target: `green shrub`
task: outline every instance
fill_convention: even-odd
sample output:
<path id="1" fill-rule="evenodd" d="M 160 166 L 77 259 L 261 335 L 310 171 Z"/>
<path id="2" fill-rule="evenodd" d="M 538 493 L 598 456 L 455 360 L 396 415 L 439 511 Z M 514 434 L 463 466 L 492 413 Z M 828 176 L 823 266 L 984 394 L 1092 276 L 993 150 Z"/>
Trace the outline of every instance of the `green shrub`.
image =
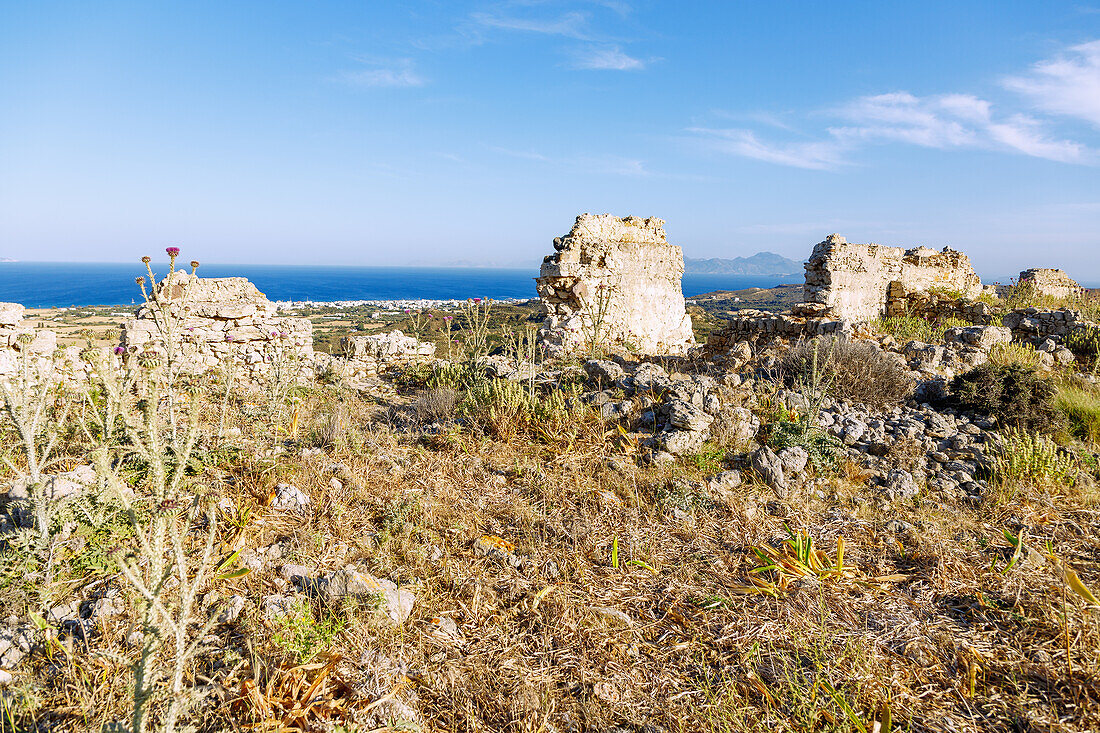
<path id="1" fill-rule="evenodd" d="M 945 331 L 950 328 L 971 326 L 971 323 L 962 319 L 951 317 L 941 320 L 930 320 L 919 316 L 905 315 L 880 318 L 872 322 L 871 326 L 875 333 L 890 335 L 900 342 L 907 342 L 913 340 L 930 343 L 943 341 Z"/>
<path id="2" fill-rule="evenodd" d="M 762 427 L 760 435 L 762 442 L 777 451 L 790 447 L 799 446 L 807 451 L 810 462 L 818 472 L 835 468 L 838 460 L 844 453 L 843 446 L 837 438 L 824 430 L 808 417 L 793 414 L 781 407 L 776 413 L 772 420 Z M 811 409 L 809 414 L 818 415 L 819 409 Z"/>
<path id="3" fill-rule="evenodd" d="M 877 408 L 902 402 L 911 394 L 914 386 L 905 365 L 870 342 L 818 338 L 795 346 L 780 361 L 780 373 L 785 385 L 790 388 L 802 388 L 808 385 L 819 385 L 824 392 L 836 398 Z"/>
<path id="4" fill-rule="evenodd" d="M 1072 436 L 1093 444 L 1100 443 L 1100 396 L 1095 389 L 1065 386 L 1059 389 L 1055 403 L 1058 410 L 1065 418 L 1067 430 Z"/>
<path id="5" fill-rule="evenodd" d="M 990 349 L 988 355 L 989 363 L 1000 366 L 1015 364 L 1030 368 L 1037 368 L 1042 364 L 1039 352 L 1034 348 L 1028 345 L 1011 342 L 1001 342 L 993 345 Z"/>
<path id="6" fill-rule="evenodd" d="M 1100 363 L 1100 327 L 1089 326 L 1071 331 L 1065 338 L 1065 346 L 1078 356 L 1090 364 Z"/>
<path id="7" fill-rule="evenodd" d="M 966 411 L 993 416 L 1003 425 L 1024 429 L 1051 432 L 1060 425 L 1059 416 L 1054 406 L 1054 397 L 1057 391 L 1053 382 L 1043 378 L 1035 367 L 1015 363 L 1005 364 L 987 363 L 955 377 L 951 382 L 946 404 Z"/>
<path id="8" fill-rule="evenodd" d="M 1077 467 L 1072 457 L 1061 452 L 1058 446 L 1048 437 L 1017 429 L 1005 431 L 1003 443 L 996 452 L 994 460 L 994 476 L 1003 481 L 1015 481 L 1038 485 L 1073 485 Z"/>

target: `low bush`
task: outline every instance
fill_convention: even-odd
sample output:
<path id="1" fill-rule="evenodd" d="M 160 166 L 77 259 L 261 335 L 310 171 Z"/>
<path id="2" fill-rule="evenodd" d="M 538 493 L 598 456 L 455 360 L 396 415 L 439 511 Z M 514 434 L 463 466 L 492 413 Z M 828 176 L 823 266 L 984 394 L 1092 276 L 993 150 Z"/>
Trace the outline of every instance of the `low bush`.
<path id="1" fill-rule="evenodd" d="M 1065 346 L 1089 365 L 1095 365 L 1100 364 L 1100 327 L 1090 327 L 1076 329 L 1067 334 L 1065 340 Z"/>
<path id="2" fill-rule="evenodd" d="M 832 397 L 877 408 L 902 402 L 912 393 L 914 385 L 905 366 L 871 342 L 838 340 L 818 338 L 795 346 L 780 361 L 780 371 L 783 382 L 788 388 L 804 388 L 809 386 L 812 392 L 820 389 Z"/>
<path id="3" fill-rule="evenodd" d="M 1000 366 L 1015 364 L 1030 368 L 1038 368 L 1041 364 L 1040 353 L 1030 346 L 1012 342 L 1003 342 L 992 345 L 988 354 L 989 363 Z"/>
<path id="4" fill-rule="evenodd" d="M 913 340 L 930 343 L 943 341 L 945 331 L 950 328 L 971 326 L 970 322 L 957 318 L 951 317 L 940 320 L 931 320 L 918 316 L 904 315 L 881 318 L 872 322 L 871 326 L 875 333 L 890 335 L 900 342 L 907 342 Z"/>
<path id="5" fill-rule="evenodd" d="M 458 394 L 452 389 L 444 387 L 437 387 L 420 392 L 413 404 L 413 410 L 416 416 L 421 422 L 426 424 L 436 422 L 444 421 L 450 418 L 454 412 L 458 402 Z"/>
<path id="6" fill-rule="evenodd" d="M 1001 425 L 1023 429 L 1051 432 L 1058 428 L 1060 420 L 1054 405 L 1054 399 L 1057 389 L 1051 380 L 1043 378 L 1035 367 L 1015 363 L 1005 364 L 987 363 L 953 378 L 949 391 L 943 401 L 949 406 L 966 411 L 995 417 Z"/>
<path id="7" fill-rule="evenodd" d="M 761 431 L 761 438 L 765 444 L 777 451 L 791 447 L 801 447 L 806 451 L 815 470 L 819 473 L 835 469 L 839 458 L 843 455 L 843 446 L 837 438 L 811 422 L 808 417 L 792 415 L 781 409 L 773 420 L 764 426 Z"/>
<path id="8" fill-rule="evenodd" d="M 1067 432 L 1074 437 L 1093 444 L 1100 443 L 1100 396 L 1095 388 L 1085 387 L 1064 386 L 1058 390 L 1055 405 L 1059 412 L 1064 416 Z"/>
<path id="9" fill-rule="evenodd" d="M 995 477 L 1002 481 L 1015 481 L 1035 485 L 1073 485 L 1078 466 L 1072 457 L 1060 451 L 1059 447 L 1048 437 L 1017 429 L 1005 431 L 1002 444 L 995 454 L 993 471 Z"/>

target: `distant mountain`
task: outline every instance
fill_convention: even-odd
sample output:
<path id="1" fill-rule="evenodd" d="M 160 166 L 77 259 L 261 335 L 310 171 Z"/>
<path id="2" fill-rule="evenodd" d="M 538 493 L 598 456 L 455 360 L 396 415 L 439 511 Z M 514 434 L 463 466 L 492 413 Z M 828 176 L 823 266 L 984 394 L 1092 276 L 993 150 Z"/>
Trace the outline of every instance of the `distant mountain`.
<path id="1" fill-rule="evenodd" d="M 0 257 L 0 263 L 13 263 L 18 262 L 18 260 L 13 258 L 5 257 Z"/>
<path id="2" fill-rule="evenodd" d="M 703 259 L 685 258 L 685 274 L 725 274 L 748 275 L 781 275 L 803 273 L 803 264 L 770 252 L 760 252 L 748 257 L 736 257 L 731 259 L 713 258 Z"/>

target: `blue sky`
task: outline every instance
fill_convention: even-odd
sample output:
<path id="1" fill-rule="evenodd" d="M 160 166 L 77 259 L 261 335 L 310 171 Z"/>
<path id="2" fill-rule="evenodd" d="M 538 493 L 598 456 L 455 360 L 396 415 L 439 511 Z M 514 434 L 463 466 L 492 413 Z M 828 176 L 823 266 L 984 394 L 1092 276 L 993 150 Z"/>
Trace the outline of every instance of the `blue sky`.
<path id="1" fill-rule="evenodd" d="M 1100 2 L 1076 2 L 558 2 L 530 0 L 507 2 L 0 2 L 0 254 L 26 260 L 128 260 L 175 243 L 189 256 L 214 262 L 357 264 L 537 263 L 580 212 L 662 216 L 671 240 L 694 257 L 731 257 L 768 249 L 801 260 L 828 232 L 840 232 L 850 240 L 963 249 L 986 277 L 1009 275 L 1027 266 L 1059 266 L 1088 281 L 1100 275 Z"/>

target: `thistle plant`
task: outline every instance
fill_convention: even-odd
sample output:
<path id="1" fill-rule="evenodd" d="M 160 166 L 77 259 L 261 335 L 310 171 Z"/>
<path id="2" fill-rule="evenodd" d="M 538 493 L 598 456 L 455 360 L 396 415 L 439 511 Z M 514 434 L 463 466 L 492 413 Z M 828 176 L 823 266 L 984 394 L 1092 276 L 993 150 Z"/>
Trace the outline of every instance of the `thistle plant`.
<path id="1" fill-rule="evenodd" d="M 488 298 L 470 298 L 460 305 L 465 324 L 463 331 L 464 348 L 467 359 L 473 362 L 481 361 L 488 353 L 489 347 L 489 325 L 492 306 L 492 300 Z"/>
<path id="2" fill-rule="evenodd" d="M 174 387 L 179 376 L 180 334 L 191 288 L 199 262 L 191 261 L 191 278 L 187 279 L 182 291 L 177 291 L 176 260 L 180 252 L 178 247 L 170 246 L 165 250 L 169 257 L 169 271 L 167 277 L 159 284 L 151 266 L 151 259 L 148 255 L 141 258 L 147 269 L 148 287 L 145 277 L 136 278 L 145 300 L 144 306 L 161 339 L 165 369 L 162 376 L 166 381 L 170 424 L 173 433 L 177 430 L 176 419 L 176 400 Z M 146 353 L 145 360 L 150 363 L 154 357 Z"/>
<path id="3" fill-rule="evenodd" d="M 171 276 L 158 286 L 150 270 L 150 289 L 142 289 L 168 353 L 142 351 L 122 369 L 99 368 L 90 375 L 97 393 L 110 396 L 100 424 L 107 424 L 107 414 L 120 414 L 125 439 L 103 444 L 94 454 L 96 471 L 102 483 L 116 495 L 132 527 L 135 545 L 133 549 L 117 548 L 112 554 L 135 598 L 142 639 L 140 655 L 133 663 L 134 685 L 131 731 L 141 733 L 154 728 L 174 732 L 181 711 L 189 704 L 187 675 L 201 639 L 213 623 L 201 613 L 200 593 L 213 581 L 221 565 L 213 558 L 217 525 L 212 496 L 187 485 L 186 471 L 198 438 L 199 395 L 192 392 L 182 401 L 176 382 L 176 350 L 185 312 L 186 289 L 178 301 L 166 290 L 174 284 Z M 140 494 L 129 489 L 118 468 L 132 457 L 145 469 Z M 187 409 L 186 431 L 178 430 L 177 419 Z M 178 249 L 168 248 L 173 273 Z M 170 406 L 166 420 L 157 407 L 166 402 Z M 198 540 L 191 530 L 201 528 Z"/>
<path id="4" fill-rule="evenodd" d="M 42 573 L 41 593 L 44 601 L 52 584 L 53 553 L 52 548 L 55 538 L 52 533 L 57 506 L 46 493 L 42 475 L 53 459 L 59 438 L 69 421 L 72 401 L 53 363 L 37 361 L 28 349 L 34 337 L 22 333 L 18 338 L 21 349 L 18 369 L 14 375 L 0 379 L 0 394 L 3 400 L 3 415 L 17 436 L 17 441 L 22 451 L 23 465 L 18 467 L 6 454 L 2 460 L 17 474 L 25 476 L 28 485 L 27 491 L 33 524 L 15 538 L 25 554 L 34 561 Z"/>
<path id="5" fill-rule="evenodd" d="M 581 330 L 590 358 L 597 358 L 605 347 L 610 335 L 608 317 L 615 294 L 619 289 L 617 285 L 601 281 L 595 286 L 595 293 L 593 298 L 580 297 L 582 308 L 587 315 L 581 318 Z"/>
<path id="6" fill-rule="evenodd" d="M 287 331 L 272 331 L 264 345 L 264 361 L 268 366 L 265 382 L 268 411 L 267 419 L 273 442 L 273 448 L 277 446 L 279 429 L 290 393 L 299 383 L 303 366 L 303 362 L 300 351 L 302 344 L 295 340 Z"/>

